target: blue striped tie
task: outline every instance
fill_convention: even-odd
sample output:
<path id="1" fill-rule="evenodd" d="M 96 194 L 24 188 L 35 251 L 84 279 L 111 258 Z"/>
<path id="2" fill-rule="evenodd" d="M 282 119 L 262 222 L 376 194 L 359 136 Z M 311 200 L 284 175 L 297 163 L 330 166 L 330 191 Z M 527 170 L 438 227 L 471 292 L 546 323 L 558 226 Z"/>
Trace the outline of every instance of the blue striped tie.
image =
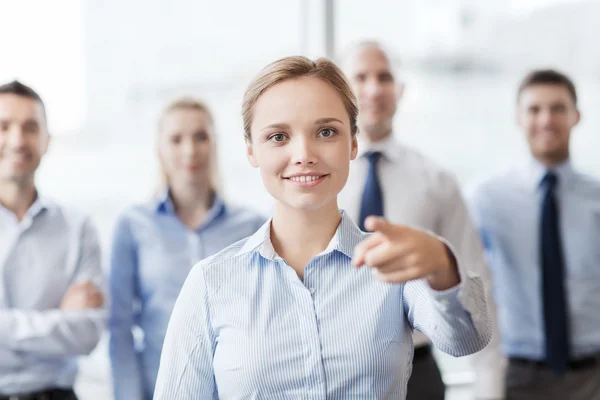
<path id="1" fill-rule="evenodd" d="M 561 374 L 566 371 L 569 359 L 569 349 L 568 316 L 565 286 L 565 276 L 562 247 L 560 237 L 558 208 L 554 191 L 558 180 L 556 174 L 549 171 L 542 180 L 542 187 L 544 191 L 541 219 L 541 253 L 542 277 L 546 362 L 556 374 Z"/>
<path id="2" fill-rule="evenodd" d="M 364 155 L 369 164 L 367 176 L 364 186 L 361 202 L 360 212 L 358 224 L 361 230 L 365 231 L 364 222 L 367 217 L 371 215 L 380 216 L 384 216 L 383 197 L 377 170 L 377 166 L 378 162 L 381 157 L 381 152 L 369 152 Z"/>

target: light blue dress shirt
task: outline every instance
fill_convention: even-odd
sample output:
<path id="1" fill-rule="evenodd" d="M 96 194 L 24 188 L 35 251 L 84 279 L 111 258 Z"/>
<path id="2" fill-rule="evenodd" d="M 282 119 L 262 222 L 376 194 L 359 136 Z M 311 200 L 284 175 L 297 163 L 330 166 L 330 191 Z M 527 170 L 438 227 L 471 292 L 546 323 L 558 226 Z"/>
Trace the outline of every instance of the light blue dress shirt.
<path id="1" fill-rule="evenodd" d="M 540 221 L 543 191 L 540 184 L 546 170 L 541 164 L 532 161 L 527 165 L 495 176 L 478 184 L 470 191 L 469 198 L 474 217 L 481 231 L 493 277 L 494 294 L 497 300 L 499 324 L 504 352 L 509 356 L 541 360 L 545 359 L 543 312 L 541 284 L 540 239 Z M 569 161 L 553 169 L 558 177 L 558 185 L 555 191 L 559 209 L 559 217 L 566 271 L 567 302 L 569 306 L 571 339 L 574 359 L 600 353 L 600 181 L 574 171 Z"/>
<path id="2" fill-rule="evenodd" d="M 176 299 L 191 268 L 198 261 L 221 250 L 231 244 L 254 233 L 266 219 L 249 211 L 228 207 L 217 196 L 203 224 L 195 230 L 191 230 L 182 223 L 175 213 L 172 202 L 166 190 L 160 197 L 146 204 L 132 207 L 118 219 L 114 234 L 110 260 L 110 284 L 111 302 L 109 328 L 110 334 L 109 345 L 115 400 L 140 400 L 152 398 L 158 370 L 162 346 L 169 319 Z M 135 326 L 142 334 L 139 341 L 134 339 Z"/>
<path id="3" fill-rule="evenodd" d="M 96 231 L 89 219 L 72 210 L 59 206 L 47 198 L 38 197 L 20 222 L 12 212 L 0 205 L 0 394 L 16 394 L 50 388 L 73 388 L 77 370 L 77 356 L 88 354 L 96 347 L 106 323 L 106 311 L 102 309 L 68 312 L 60 311 L 60 305 L 67 290 L 71 284 L 91 280 L 102 290 L 104 283 L 102 276 L 99 244 Z"/>
<path id="4" fill-rule="evenodd" d="M 412 331 L 415 327 L 427 334 L 434 344 L 443 351 L 456 356 L 471 354 L 483 348 L 490 339 L 490 328 L 481 279 L 459 267 L 462 281 L 457 287 L 441 292 L 433 291 L 425 281 L 413 281 L 406 284 L 390 284 L 377 279 L 368 267 L 356 268 L 350 264 L 355 246 L 366 237 L 346 214 L 342 212 L 342 220 L 327 249 L 312 259 L 305 268 L 303 282 L 285 261 L 275 253 L 270 238 L 270 221 L 252 236 L 197 264 L 192 270 L 179 296 L 167 331 L 155 396 L 156 400 L 219 399 L 403 399 L 411 369 L 413 352 Z"/>

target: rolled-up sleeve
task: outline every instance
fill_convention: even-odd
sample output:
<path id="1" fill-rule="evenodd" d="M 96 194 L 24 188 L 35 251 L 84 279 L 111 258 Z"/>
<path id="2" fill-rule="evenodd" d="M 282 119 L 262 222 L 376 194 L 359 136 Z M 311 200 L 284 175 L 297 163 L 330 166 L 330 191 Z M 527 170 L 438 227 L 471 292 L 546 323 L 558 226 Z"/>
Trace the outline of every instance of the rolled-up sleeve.
<path id="1" fill-rule="evenodd" d="M 109 351 L 115 400 L 140 400 L 145 398 L 143 375 L 139 355 L 135 348 L 133 332 L 132 330 L 135 324 L 134 302 L 139 298 L 136 288 L 136 273 L 138 266 L 137 246 L 133 238 L 129 219 L 125 215 L 118 219 L 113 236 L 109 262 L 110 313 L 109 320 Z"/>
<path id="2" fill-rule="evenodd" d="M 71 312 L 66 312 L 59 309 L 45 310 L 10 309 L 0 309 L 0 342 L 13 351 L 22 352 L 32 352 L 39 355 L 56 356 L 64 356 L 87 355 L 95 348 L 106 325 L 106 310 L 102 308 Z M 79 282 L 90 280 L 94 282 L 98 288 L 102 289 L 104 285 L 100 255 L 100 248 L 97 234 L 89 219 L 82 226 L 79 239 L 80 241 L 77 271 L 73 282 Z"/>

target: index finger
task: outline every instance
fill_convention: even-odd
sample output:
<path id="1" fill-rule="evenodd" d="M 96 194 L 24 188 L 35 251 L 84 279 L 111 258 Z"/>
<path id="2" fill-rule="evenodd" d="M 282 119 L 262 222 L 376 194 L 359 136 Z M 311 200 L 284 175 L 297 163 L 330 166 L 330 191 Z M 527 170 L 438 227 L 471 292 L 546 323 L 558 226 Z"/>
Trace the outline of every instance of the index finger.
<path id="1" fill-rule="evenodd" d="M 361 242 L 355 247 L 352 259 L 352 264 L 357 267 L 364 265 L 365 261 L 365 256 L 368 251 L 373 248 L 385 242 L 386 238 L 383 234 L 379 233 L 374 233 Z"/>
<path id="2" fill-rule="evenodd" d="M 377 232 L 385 235 L 391 238 L 395 237 L 404 236 L 408 232 L 412 230 L 411 226 L 395 224 L 390 222 L 382 217 L 372 216 L 368 216 L 365 221 L 365 228 L 369 231 L 373 232 Z"/>

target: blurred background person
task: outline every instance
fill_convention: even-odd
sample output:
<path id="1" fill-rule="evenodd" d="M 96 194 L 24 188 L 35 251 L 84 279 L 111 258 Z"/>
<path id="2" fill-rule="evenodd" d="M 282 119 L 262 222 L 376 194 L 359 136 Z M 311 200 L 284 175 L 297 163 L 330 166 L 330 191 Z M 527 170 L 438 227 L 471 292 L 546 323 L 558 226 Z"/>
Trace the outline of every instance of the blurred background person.
<path id="1" fill-rule="evenodd" d="M 39 399 L 73 400 L 77 398 L 73 390 L 77 371 L 77 356 L 89 354 L 96 346 L 105 327 L 106 312 L 103 308 L 104 298 L 101 290 L 103 283 L 99 245 L 96 231 L 88 218 L 73 210 L 59 205 L 38 191 L 35 182 L 35 175 L 50 142 L 44 103 L 37 92 L 22 83 L 16 81 L 0 86 L 0 400 Z"/>
<path id="2" fill-rule="evenodd" d="M 489 277 L 480 240 L 470 217 L 459 186 L 452 174 L 418 152 L 400 143 L 393 137 L 393 120 L 405 86 L 396 78 L 389 54 L 376 42 L 363 42 L 350 48 L 344 56 L 342 61 L 347 75 L 356 93 L 359 104 L 359 156 L 352 164 L 348 183 L 340 195 L 340 204 L 364 230 L 364 219 L 370 215 L 381 215 L 394 223 L 410 225 L 436 233 L 450 242 L 458 253 L 460 260 L 486 279 L 487 291 L 490 295 Z M 407 399 L 435 400 L 445 398 L 445 386 L 427 338 L 416 330 L 414 337 L 415 348 L 412 374 L 408 383 Z M 496 358 L 476 368 L 478 393 L 478 398 L 494 399 L 502 397 L 502 371 L 498 367 L 500 359 Z"/>
<path id="3" fill-rule="evenodd" d="M 526 164 L 513 167 L 478 184 L 472 190 L 470 201 L 489 256 L 499 312 L 502 347 L 509 359 L 506 381 L 508 400 L 566 399 L 573 400 L 595 400 L 600 398 L 600 233 L 600 180 L 576 171 L 572 164 L 570 146 L 573 130 L 580 121 L 577 93 L 573 81 L 563 73 L 553 70 L 536 70 L 525 77 L 519 88 L 516 108 L 517 122 L 529 146 L 531 158 Z"/>
<path id="4" fill-rule="evenodd" d="M 174 303 L 191 267 L 198 261 L 255 232 L 265 222 L 262 217 L 247 210 L 228 206 L 220 194 L 218 187 L 220 183 L 217 169 L 216 136 L 212 114 L 204 103 L 190 98 L 182 98 L 167 106 L 160 117 L 157 150 L 164 179 L 164 183 L 155 198 L 148 202 L 128 208 L 117 221 L 113 239 L 110 260 L 110 290 L 111 300 L 109 326 L 110 336 L 109 345 L 115 400 L 141 400 L 152 399 L 164 337 Z M 134 330 L 137 326 L 141 331 L 141 343 L 135 340 Z"/>

